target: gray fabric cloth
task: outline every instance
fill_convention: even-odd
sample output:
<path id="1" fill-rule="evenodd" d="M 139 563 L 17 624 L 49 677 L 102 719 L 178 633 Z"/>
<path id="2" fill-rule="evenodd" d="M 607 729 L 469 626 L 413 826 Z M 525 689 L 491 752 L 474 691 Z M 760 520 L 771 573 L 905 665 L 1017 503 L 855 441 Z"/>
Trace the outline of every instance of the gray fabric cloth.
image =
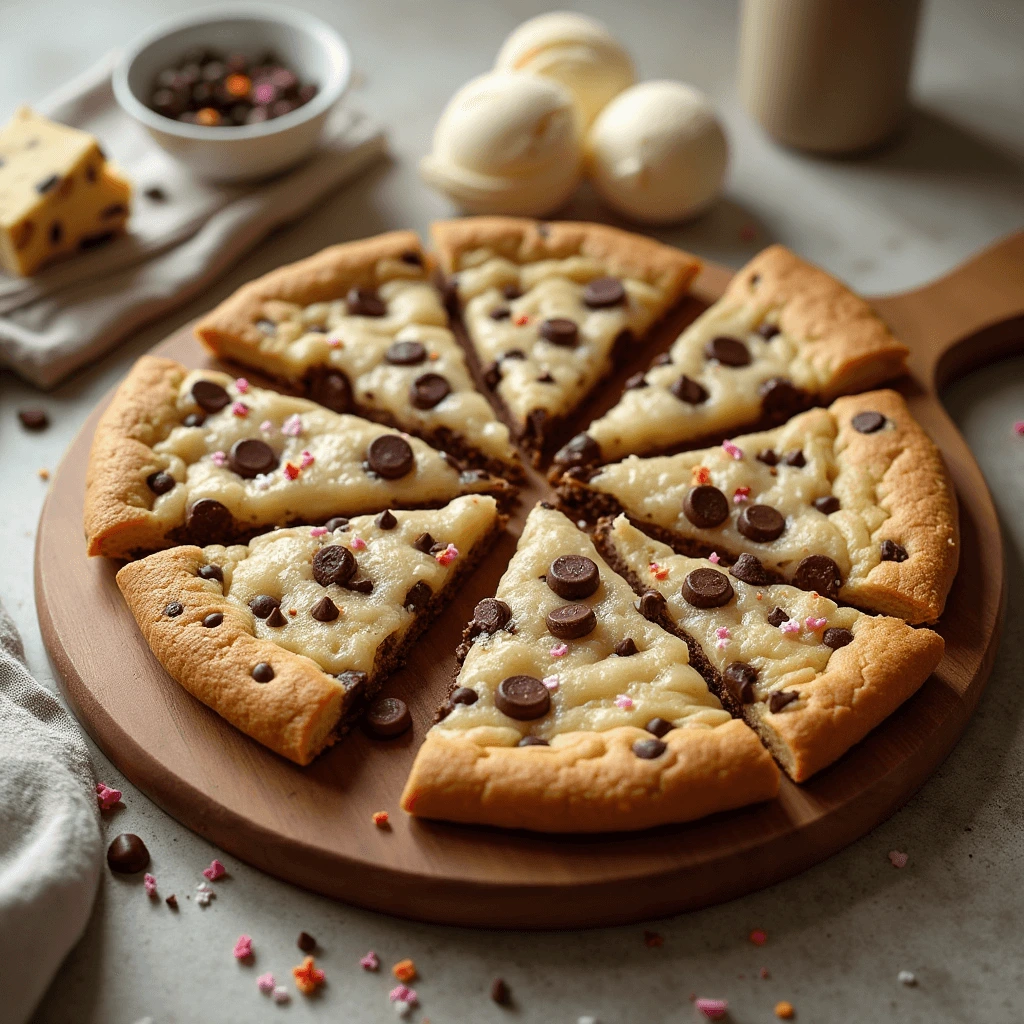
<path id="1" fill-rule="evenodd" d="M 0 603 L 0 966 L 4 983 L 0 1003 L 0 1024 L 20 1024 L 29 1017 L 69 950 L 80 937 L 89 916 L 100 876 L 102 846 L 94 778 L 85 742 L 74 720 L 56 698 L 34 680 L 26 668 L 21 640 L 8 614 Z"/>

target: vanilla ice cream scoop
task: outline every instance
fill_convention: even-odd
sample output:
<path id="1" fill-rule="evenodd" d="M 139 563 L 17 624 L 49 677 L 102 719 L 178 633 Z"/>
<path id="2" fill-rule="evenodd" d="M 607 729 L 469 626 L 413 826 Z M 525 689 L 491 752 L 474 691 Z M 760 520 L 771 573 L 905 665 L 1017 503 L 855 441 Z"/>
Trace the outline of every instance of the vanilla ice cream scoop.
<path id="1" fill-rule="evenodd" d="M 612 98 L 635 82 L 635 73 L 631 57 L 602 23 L 584 15 L 566 12 L 550 12 L 526 21 L 511 33 L 500 49 L 495 66 L 496 70 L 526 72 L 544 76 L 559 82 L 573 94 L 583 127 L 589 126 L 601 110 Z"/>
<path id="2" fill-rule="evenodd" d="M 582 157 L 579 130 L 571 96 L 560 84 L 542 77 L 493 72 L 471 80 L 453 96 L 435 128 L 432 152 L 421 161 L 421 173 L 427 183 L 450 196 L 468 212 L 542 216 L 560 207 L 575 189 L 581 176 Z"/>
<path id="3" fill-rule="evenodd" d="M 713 107 L 706 96 L 694 88 L 673 81 L 655 81 L 638 84 L 620 93 L 601 113 L 590 130 L 586 144 L 586 166 L 595 189 L 610 206 L 631 219 L 652 224 L 680 221 L 699 213 L 717 198 L 721 191 L 728 162 L 728 143 Z"/>

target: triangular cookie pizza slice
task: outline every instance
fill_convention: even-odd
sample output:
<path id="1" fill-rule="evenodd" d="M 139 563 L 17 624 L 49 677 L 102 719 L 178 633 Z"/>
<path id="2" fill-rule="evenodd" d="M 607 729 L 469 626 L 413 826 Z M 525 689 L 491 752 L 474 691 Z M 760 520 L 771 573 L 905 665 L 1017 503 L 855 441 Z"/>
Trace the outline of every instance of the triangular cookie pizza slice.
<path id="1" fill-rule="evenodd" d="M 624 516 L 602 522 L 598 544 L 610 563 L 629 580 L 658 621 L 687 640 L 692 660 L 724 702 L 754 728 L 788 774 L 799 783 L 833 762 L 908 699 L 936 668 L 944 649 L 943 639 L 931 630 L 911 627 L 898 618 L 868 615 L 836 603 L 822 595 L 770 582 L 755 558 L 745 554 L 730 570 L 709 560 L 684 557 L 632 526 Z"/>
<path id="2" fill-rule="evenodd" d="M 128 557 L 181 543 L 225 543 L 246 538 L 273 526 L 323 522 L 335 516 L 351 516 L 390 508 L 437 507 L 464 493 L 489 493 L 508 501 L 514 492 L 507 483 L 480 470 L 465 470 L 451 457 L 410 436 L 352 415 L 338 414 L 312 402 L 251 386 L 246 380 L 207 370 L 191 370 L 171 360 L 146 356 L 138 361 L 97 424 L 86 481 L 85 522 L 89 554 Z"/>
<path id="3" fill-rule="evenodd" d="M 916 623 L 936 621 L 942 610 L 959 562 L 958 502 L 940 452 L 912 417 L 901 395 L 890 390 L 840 398 L 827 409 L 812 409 L 774 430 L 737 437 L 719 447 L 645 459 L 634 457 L 597 469 L 574 468 L 564 476 L 558 494 L 572 514 L 592 520 L 624 511 L 636 525 L 688 555 L 717 555 L 729 564 L 744 552 L 755 557 L 772 579 Z"/>
<path id="4" fill-rule="evenodd" d="M 448 320 L 439 292 L 431 281 L 432 265 L 414 232 L 400 231 L 333 246 L 301 261 L 277 269 L 245 285 L 197 323 L 195 334 L 216 356 L 247 366 L 303 390 L 309 397 L 336 412 L 353 413 L 406 430 L 472 464 L 501 475 L 522 476 L 522 468 L 506 426 L 497 420 L 487 400 L 474 387 L 462 349 L 447 326 Z"/>
<path id="5" fill-rule="evenodd" d="M 763 251 L 735 275 L 723 297 L 684 331 L 668 352 L 657 358 L 649 370 L 630 379 L 619 403 L 561 450 L 557 461 L 564 466 L 616 461 L 630 454 L 648 455 L 691 447 L 740 431 L 775 425 L 812 405 L 827 404 L 840 395 L 872 388 L 904 372 L 907 351 L 868 304 L 837 280 L 778 244 Z"/>
<path id="6" fill-rule="evenodd" d="M 570 222 L 545 222 L 503 217 L 474 217 L 433 224 L 432 233 L 452 299 L 460 306 L 464 325 L 487 382 L 504 408 L 520 443 L 537 461 L 544 448 L 560 433 L 566 421 L 613 368 L 645 341 L 651 326 L 679 300 L 700 268 L 698 259 L 653 240 L 602 225 Z"/>
<path id="7" fill-rule="evenodd" d="M 490 496 L 465 496 L 435 511 L 398 511 L 354 518 L 331 529 L 305 526 L 279 530 L 254 538 L 248 545 L 175 547 L 124 566 L 117 575 L 118 583 L 152 651 L 174 679 L 237 728 L 290 760 L 307 765 L 376 693 L 385 677 L 402 663 L 410 645 L 457 590 L 504 521 Z M 388 698 L 371 708 L 366 725 L 380 736 L 399 734 L 410 723 L 404 703 Z"/>
<path id="8" fill-rule="evenodd" d="M 402 807 L 416 816 L 554 832 L 596 832 L 634 829 L 687 820 L 774 797 L 780 774 L 748 725 L 731 717 L 689 663 L 686 644 L 639 614 L 630 586 L 607 566 L 588 537 L 558 511 L 542 505 L 531 511 L 515 554 L 493 597 L 479 602 L 468 630 L 463 664 L 440 721 L 426 735 L 402 797 Z"/>

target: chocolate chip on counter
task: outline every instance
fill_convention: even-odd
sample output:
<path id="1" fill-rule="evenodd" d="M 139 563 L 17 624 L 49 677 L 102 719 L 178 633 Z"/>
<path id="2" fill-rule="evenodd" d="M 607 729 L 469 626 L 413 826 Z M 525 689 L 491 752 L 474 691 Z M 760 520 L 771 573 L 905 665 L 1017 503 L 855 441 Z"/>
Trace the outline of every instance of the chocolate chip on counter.
<path id="1" fill-rule="evenodd" d="M 709 360 L 714 360 L 725 366 L 734 367 L 742 367 L 750 364 L 751 358 L 749 350 L 743 341 L 729 336 L 717 336 L 707 343 L 704 350 L 705 357 Z"/>
<path id="2" fill-rule="evenodd" d="M 195 427 L 201 427 L 205 422 L 207 416 L 203 413 L 194 413 L 187 414 L 183 421 L 183 425 L 190 428 Z"/>
<path id="3" fill-rule="evenodd" d="M 297 941 L 297 947 L 302 951 L 306 953 L 313 953 L 317 946 L 316 940 L 313 936 L 303 930 L 299 935 Z"/>
<path id="4" fill-rule="evenodd" d="M 742 704 L 754 703 L 755 698 L 754 687 L 758 679 L 758 670 L 749 664 L 741 662 L 733 662 L 726 666 L 722 674 L 724 682 L 737 701 Z"/>
<path id="5" fill-rule="evenodd" d="M 704 403 L 709 397 L 709 393 L 702 385 L 685 374 L 684 374 L 671 384 L 669 389 L 676 398 L 688 404 L 697 405 Z"/>
<path id="6" fill-rule="evenodd" d="M 590 596 L 599 588 L 600 576 L 596 563 L 588 557 L 580 555 L 566 555 L 557 557 L 550 565 L 546 580 L 548 587 L 560 597 L 566 600 L 577 601 Z"/>
<path id="7" fill-rule="evenodd" d="M 777 691 L 771 694 L 768 704 L 770 713 L 777 713 L 794 701 L 798 699 L 799 694 L 793 691 Z"/>
<path id="8" fill-rule="evenodd" d="M 626 297 L 626 291 L 621 281 L 617 277 L 606 276 L 594 279 L 586 284 L 583 290 L 583 301 L 590 309 L 606 308 L 617 305 L 625 301 Z"/>
<path id="9" fill-rule="evenodd" d="M 729 602 L 735 594 L 726 574 L 717 570 L 708 568 L 700 568 L 690 572 L 684 579 L 681 590 L 683 598 L 694 607 L 703 608 L 720 607 Z"/>
<path id="10" fill-rule="evenodd" d="M 506 982 L 500 978 L 496 978 L 491 985 L 490 998 L 499 1005 L 504 1006 L 509 1006 L 512 1002 L 511 992 Z"/>
<path id="11" fill-rule="evenodd" d="M 506 300 L 513 301 L 521 297 L 523 293 L 522 289 L 517 284 L 511 283 L 503 286 L 501 290 L 503 295 Z"/>
<path id="12" fill-rule="evenodd" d="M 355 558 L 350 550 L 340 545 L 332 545 L 319 548 L 312 560 L 312 573 L 315 580 L 319 585 L 326 587 L 335 584 L 341 585 L 346 583 L 355 575 L 357 567 Z"/>
<path id="13" fill-rule="evenodd" d="M 848 645 L 854 641 L 854 635 L 851 630 L 845 628 L 835 627 L 830 627 L 824 631 L 822 639 L 823 644 L 833 650 L 837 650 Z"/>
<path id="14" fill-rule="evenodd" d="M 546 616 L 546 625 L 550 633 L 558 639 L 577 639 L 589 635 L 596 627 L 597 623 L 596 616 L 592 608 L 583 604 L 567 604 L 555 608 Z"/>
<path id="15" fill-rule="evenodd" d="M 757 454 L 756 459 L 764 464 L 772 467 L 777 465 L 779 461 L 779 455 L 772 449 L 765 449 Z"/>
<path id="16" fill-rule="evenodd" d="M 176 486 L 176 482 L 173 476 L 166 472 L 162 471 L 158 471 L 148 476 L 146 481 L 149 488 L 154 494 L 159 495 L 165 494 L 171 490 Z"/>
<path id="17" fill-rule="evenodd" d="M 220 625 L 223 621 L 223 614 L 219 612 L 213 612 L 204 617 L 201 624 L 206 628 L 214 628 Z"/>
<path id="18" fill-rule="evenodd" d="M 737 520 L 737 529 L 744 536 L 751 540 L 761 543 L 766 543 L 776 540 L 786 529 L 786 520 L 777 510 L 770 506 L 758 504 L 744 507 Z"/>
<path id="19" fill-rule="evenodd" d="M 683 510 L 686 517 L 693 525 L 703 529 L 715 527 L 724 522 L 729 516 L 729 502 L 723 492 L 713 485 L 706 484 L 691 488 L 684 497 Z"/>
<path id="20" fill-rule="evenodd" d="M 368 676 L 365 672 L 357 670 L 347 670 L 337 675 L 336 678 L 345 690 L 347 694 L 360 691 L 365 687 L 368 680 Z"/>
<path id="21" fill-rule="evenodd" d="M 499 599 L 493 598 L 484 598 L 474 607 L 473 620 L 482 632 L 493 633 L 506 626 L 511 619 L 512 614 L 511 609 L 507 603 Z"/>
<path id="22" fill-rule="evenodd" d="M 782 332 L 778 326 L 766 322 L 761 324 L 761 326 L 757 329 L 757 333 L 765 340 L 770 340 Z"/>
<path id="23" fill-rule="evenodd" d="M 325 527 L 332 533 L 340 529 L 344 531 L 348 529 L 349 521 L 346 517 L 332 517 L 325 523 Z"/>
<path id="24" fill-rule="evenodd" d="M 634 640 L 630 637 L 626 637 L 615 646 L 614 650 L 614 654 L 620 657 L 630 657 L 638 653 L 638 649 Z"/>
<path id="25" fill-rule="evenodd" d="M 511 308 L 505 305 L 502 305 L 492 310 L 489 314 L 490 318 L 496 321 L 500 321 L 510 318 L 511 314 Z"/>
<path id="26" fill-rule="evenodd" d="M 351 385 L 345 373 L 339 370 L 330 370 L 322 368 L 312 374 L 308 381 L 309 396 L 313 401 L 337 413 L 346 413 L 351 409 L 353 402 Z"/>
<path id="27" fill-rule="evenodd" d="M 665 615 L 667 606 L 664 596 L 658 590 L 647 590 L 635 601 L 634 606 L 644 618 L 650 621 L 656 621 Z"/>
<path id="28" fill-rule="evenodd" d="M 249 606 L 254 616 L 260 619 L 267 619 L 275 609 L 279 609 L 280 601 L 272 596 L 267 594 L 261 594 L 252 598 L 249 602 Z"/>
<path id="29" fill-rule="evenodd" d="M 808 397 L 804 391 L 785 378 L 775 377 L 762 383 L 758 389 L 758 394 L 761 399 L 763 415 L 773 419 L 787 419 L 807 405 Z"/>
<path id="30" fill-rule="evenodd" d="M 519 747 L 542 746 L 546 747 L 550 745 L 548 741 L 540 737 L 530 735 L 526 735 L 520 740 L 517 745 Z"/>
<path id="31" fill-rule="evenodd" d="M 834 496 L 830 495 L 820 497 L 814 500 L 813 505 L 821 514 L 829 515 L 839 510 L 840 506 L 839 499 Z"/>
<path id="32" fill-rule="evenodd" d="M 170 618 L 178 617 L 183 613 L 184 609 L 183 605 L 180 602 L 174 601 L 165 606 L 163 613 L 166 616 Z"/>
<path id="33" fill-rule="evenodd" d="M 905 548 L 901 545 L 891 540 L 887 539 L 882 541 L 881 546 L 881 561 L 891 561 L 899 563 L 906 561 L 909 556 Z"/>
<path id="34" fill-rule="evenodd" d="M 397 526 L 398 520 L 390 510 L 386 510 L 376 517 L 375 522 L 376 526 L 381 529 L 387 531 L 394 529 Z"/>
<path id="35" fill-rule="evenodd" d="M 267 617 L 266 622 L 269 627 L 279 628 L 287 624 L 287 620 L 282 613 L 279 606 L 275 606 Z"/>
<path id="36" fill-rule="evenodd" d="M 644 371 L 640 371 L 627 378 L 624 384 L 624 390 L 632 390 L 645 388 L 649 386 Z"/>
<path id="37" fill-rule="evenodd" d="M 231 512 L 222 504 L 214 499 L 204 498 L 194 503 L 187 512 L 186 525 L 190 539 L 199 546 L 202 546 L 224 540 L 232 530 L 234 521 Z"/>
<path id="38" fill-rule="evenodd" d="M 251 479 L 259 475 L 270 473 L 277 468 L 279 460 L 273 449 L 265 442 L 255 437 L 236 441 L 232 446 L 229 453 L 229 462 L 234 472 L 243 478 Z"/>
<path id="39" fill-rule="evenodd" d="M 46 412 L 41 409 L 33 408 L 31 409 L 22 409 L 18 411 L 18 417 L 22 425 L 26 429 L 36 431 L 40 431 L 49 426 L 49 418 Z"/>
<path id="40" fill-rule="evenodd" d="M 177 898 L 175 894 L 172 894 L 165 898 L 165 903 L 168 907 L 170 909 L 174 911 L 178 911 L 178 903 Z"/>
<path id="41" fill-rule="evenodd" d="M 527 675 L 514 675 L 503 679 L 495 692 L 495 706 L 502 712 L 512 718 L 523 721 L 536 719 L 544 716 L 550 708 L 550 694 L 540 679 Z"/>
<path id="42" fill-rule="evenodd" d="M 595 464 L 600 461 L 601 455 L 599 444 L 588 434 L 584 432 L 576 435 L 557 452 L 554 458 L 555 465 L 566 467 L 587 466 Z"/>
<path id="43" fill-rule="evenodd" d="M 802 449 L 798 449 L 784 456 L 783 461 L 785 465 L 797 468 L 802 468 L 806 466 L 806 459 Z"/>
<path id="44" fill-rule="evenodd" d="M 765 586 L 772 583 L 772 576 L 757 557 L 747 552 L 739 556 L 735 563 L 730 569 L 730 575 L 739 580 L 753 586 Z"/>
<path id="45" fill-rule="evenodd" d="M 310 610 L 311 617 L 318 621 L 326 623 L 334 620 L 338 618 L 339 612 L 337 607 L 330 597 L 325 594 L 321 598 Z"/>
<path id="46" fill-rule="evenodd" d="M 144 842 L 139 836 L 129 833 L 117 835 L 109 845 L 106 856 L 108 865 L 112 871 L 125 874 L 133 874 L 145 869 L 150 864 L 150 854 Z"/>
<path id="47" fill-rule="evenodd" d="M 451 393 L 451 386 L 445 377 L 433 372 L 420 375 L 410 386 L 409 391 L 410 401 L 415 408 L 422 410 L 433 409 Z"/>
<path id="48" fill-rule="evenodd" d="M 415 467 L 415 458 L 411 445 L 402 437 L 396 434 L 384 434 L 374 439 L 369 446 L 367 452 L 367 460 L 371 470 L 386 479 L 398 479 L 408 474 Z"/>
<path id="49" fill-rule="evenodd" d="M 223 584 L 223 570 L 221 566 L 216 564 L 203 564 L 197 571 L 197 575 L 204 580 L 215 580 Z"/>
<path id="50" fill-rule="evenodd" d="M 433 595 L 431 588 L 425 581 L 420 580 L 408 591 L 403 602 L 403 606 L 409 610 L 416 612 L 427 606 Z"/>
<path id="51" fill-rule="evenodd" d="M 275 674 L 274 670 L 270 664 L 266 662 L 260 662 L 255 665 L 251 673 L 252 677 L 256 682 L 265 684 L 270 682 L 275 678 Z"/>
<path id="52" fill-rule="evenodd" d="M 772 626 L 777 628 L 790 619 L 789 613 L 780 607 L 776 605 L 767 617 L 767 622 Z"/>
<path id="53" fill-rule="evenodd" d="M 455 689 L 449 698 L 449 702 L 454 705 L 459 704 L 468 706 L 476 703 L 479 698 L 476 691 L 468 687 L 460 686 Z"/>
<path id="54" fill-rule="evenodd" d="M 539 327 L 540 337 L 552 344 L 562 347 L 574 347 L 578 337 L 578 325 L 573 321 L 566 318 L 551 318 L 542 321 Z"/>
<path id="55" fill-rule="evenodd" d="M 379 318 L 385 316 L 387 312 L 387 306 L 374 289 L 351 288 L 346 297 L 346 305 L 347 311 L 350 315 Z"/>
<path id="56" fill-rule="evenodd" d="M 657 738 L 660 739 L 675 727 L 672 723 L 660 717 L 655 717 L 647 723 L 645 727 L 646 731 L 650 733 Z"/>
<path id="57" fill-rule="evenodd" d="M 820 555 L 812 555 L 804 558 L 798 565 L 793 580 L 794 585 L 801 589 L 815 592 L 832 600 L 837 597 L 842 583 L 841 571 L 836 563 L 828 556 Z"/>
<path id="58" fill-rule="evenodd" d="M 429 532 L 421 533 L 412 543 L 412 547 L 424 553 L 429 553 L 436 543 L 435 540 Z"/>
<path id="59" fill-rule="evenodd" d="M 851 423 L 854 429 L 863 434 L 868 434 L 876 432 L 882 428 L 886 422 L 886 417 L 876 411 L 865 411 L 857 414 L 852 418 Z"/>
<path id="60" fill-rule="evenodd" d="M 632 746 L 632 751 L 638 758 L 652 760 L 661 756 L 667 750 L 667 745 L 662 740 L 655 738 L 643 739 L 635 741 Z"/>
<path id="61" fill-rule="evenodd" d="M 386 352 L 385 359 L 389 364 L 406 366 L 417 365 L 425 361 L 427 357 L 427 349 L 418 341 L 399 341 L 392 344 Z"/>
<path id="62" fill-rule="evenodd" d="M 227 391 L 220 385 L 213 381 L 201 379 L 196 381 L 191 390 L 192 397 L 199 406 L 207 413 L 216 413 L 228 405 L 231 399 Z"/>
<path id="63" fill-rule="evenodd" d="M 384 697 L 375 701 L 368 710 L 364 718 L 364 724 L 367 730 L 372 736 L 383 739 L 396 737 L 407 731 L 412 725 L 411 715 L 405 702 L 395 697 Z"/>

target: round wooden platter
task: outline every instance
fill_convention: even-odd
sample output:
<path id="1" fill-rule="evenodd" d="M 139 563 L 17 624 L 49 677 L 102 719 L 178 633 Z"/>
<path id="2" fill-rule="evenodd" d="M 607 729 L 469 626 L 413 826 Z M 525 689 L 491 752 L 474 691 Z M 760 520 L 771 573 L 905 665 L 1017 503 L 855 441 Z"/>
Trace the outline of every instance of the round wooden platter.
<path id="1" fill-rule="evenodd" d="M 916 292 L 875 300 L 879 311 L 911 348 L 913 378 L 902 382 L 913 411 L 944 452 L 959 494 L 963 543 L 960 572 L 940 625 L 947 649 L 938 670 L 912 699 L 832 767 L 799 787 L 786 780 L 776 801 L 684 825 L 639 833 L 587 837 L 547 836 L 411 820 L 397 808 L 397 799 L 417 748 L 455 671 L 453 652 L 476 601 L 492 593 L 514 549 L 523 510 L 445 615 L 413 649 L 406 668 L 389 679 L 384 691 L 407 699 L 416 720 L 411 734 L 390 743 L 369 740 L 357 729 L 305 770 L 281 759 L 227 724 L 177 685 L 152 656 L 114 582 L 116 563 L 86 557 L 82 531 L 83 490 L 89 444 L 100 409 L 89 418 L 56 474 L 39 525 L 36 556 L 36 592 L 42 633 L 71 705 L 98 744 L 127 777 L 173 816 L 229 853 L 284 880 L 376 910 L 435 922 L 478 926 L 559 928 L 630 922 L 723 901 L 778 881 L 820 861 L 870 830 L 905 802 L 946 756 L 966 725 L 991 668 L 1003 615 L 1004 573 L 999 524 L 985 483 L 971 453 L 936 399 L 936 387 L 966 367 L 1024 347 L 1024 245 L 1023 233 L 989 250 L 943 280 Z M 654 347 L 667 348 L 679 329 L 722 293 L 731 272 L 712 265 L 699 278 L 693 296 L 662 329 Z M 209 362 L 186 328 L 155 350 L 192 366 Z M 522 498 L 525 511 L 547 487 L 535 474 Z M 617 395 L 612 385 L 583 414 L 601 412 Z M 388 810 L 393 825 L 386 831 L 373 827 L 371 814 Z"/>

